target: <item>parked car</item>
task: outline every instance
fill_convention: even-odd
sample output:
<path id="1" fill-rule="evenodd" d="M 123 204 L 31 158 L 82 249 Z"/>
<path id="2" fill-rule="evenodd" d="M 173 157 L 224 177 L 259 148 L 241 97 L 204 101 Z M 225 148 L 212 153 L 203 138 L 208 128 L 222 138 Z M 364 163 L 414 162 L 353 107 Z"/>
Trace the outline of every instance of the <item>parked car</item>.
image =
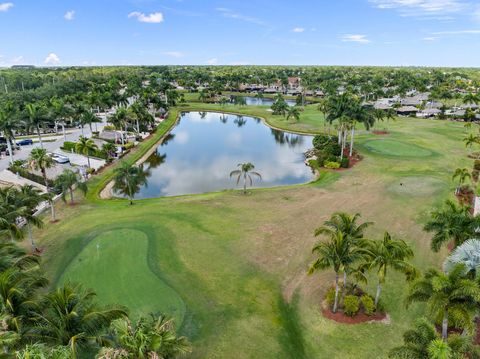
<path id="1" fill-rule="evenodd" d="M 22 146 L 31 145 L 33 144 L 33 140 L 31 139 L 22 139 L 23 140 L 19 140 L 17 143 L 18 146 Z"/>
<path id="2" fill-rule="evenodd" d="M 60 154 L 52 154 L 52 159 L 56 162 L 60 164 L 62 164 L 69 163 L 70 161 L 68 157 Z"/>

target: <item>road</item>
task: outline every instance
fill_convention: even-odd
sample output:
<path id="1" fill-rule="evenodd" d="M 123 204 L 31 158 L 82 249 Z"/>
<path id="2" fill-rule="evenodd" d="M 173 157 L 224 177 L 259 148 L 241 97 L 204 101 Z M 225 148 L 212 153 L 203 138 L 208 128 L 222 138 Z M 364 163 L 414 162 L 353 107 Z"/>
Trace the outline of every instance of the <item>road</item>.
<path id="1" fill-rule="evenodd" d="M 53 137 L 46 134 L 41 138 L 47 140 L 56 139 L 52 142 L 43 142 L 43 147 L 49 152 L 53 152 L 58 149 L 63 145 L 64 141 L 64 136 Z M 13 160 L 26 160 L 29 156 L 30 153 L 33 148 L 40 147 L 40 143 L 35 143 L 32 145 L 26 146 L 22 146 L 20 150 L 14 151 Z M 74 128 L 76 129 L 68 129 L 66 136 L 66 141 L 76 142 L 82 134 L 81 129 Z M 0 171 L 8 168 L 10 164 L 10 157 L 3 155 L 0 160 Z M 103 128 L 106 124 L 106 115 L 100 115 L 99 117 L 103 122 L 96 124 L 98 131 L 102 131 Z M 84 135 L 87 137 L 92 137 L 88 126 L 84 128 Z M 38 140 L 37 136 L 32 135 L 32 140 Z M 93 126 L 93 130 L 95 130 L 95 123 Z"/>

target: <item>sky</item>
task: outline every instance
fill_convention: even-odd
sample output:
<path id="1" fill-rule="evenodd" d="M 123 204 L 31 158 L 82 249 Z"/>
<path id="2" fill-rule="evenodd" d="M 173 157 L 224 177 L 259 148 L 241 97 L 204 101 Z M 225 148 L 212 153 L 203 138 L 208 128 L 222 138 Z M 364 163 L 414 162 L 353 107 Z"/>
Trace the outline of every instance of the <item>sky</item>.
<path id="1" fill-rule="evenodd" d="M 324 65 L 421 66 L 451 66 L 480 67 L 480 0 L 229 0 L 0 0 L 0 67 L 22 64 L 32 64 L 37 66 L 150 65 L 172 64 L 191 65 Z"/>

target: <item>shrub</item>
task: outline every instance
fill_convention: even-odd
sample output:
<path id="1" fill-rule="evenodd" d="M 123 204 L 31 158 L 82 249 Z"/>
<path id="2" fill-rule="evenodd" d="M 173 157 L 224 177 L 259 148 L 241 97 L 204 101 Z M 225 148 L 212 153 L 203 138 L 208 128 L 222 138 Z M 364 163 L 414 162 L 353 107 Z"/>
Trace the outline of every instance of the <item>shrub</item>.
<path id="1" fill-rule="evenodd" d="M 104 126 L 103 130 L 106 131 L 111 131 L 115 130 L 115 126 L 109 125 L 105 125 L 107 126 Z"/>
<path id="2" fill-rule="evenodd" d="M 349 168 L 350 162 L 349 164 L 349 159 L 348 157 L 344 157 L 341 161 L 340 166 L 343 168 Z"/>
<path id="3" fill-rule="evenodd" d="M 343 305 L 344 309 L 344 313 L 349 316 L 353 317 L 358 313 L 360 305 L 359 298 L 356 296 L 352 295 L 348 295 L 344 297 Z"/>
<path id="4" fill-rule="evenodd" d="M 331 287 L 327 292 L 325 296 L 325 298 L 329 307 L 333 307 L 335 299 L 335 288 Z"/>
<path id="5" fill-rule="evenodd" d="M 327 145 L 323 148 L 323 152 L 329 155 L 338 156 L 340 156 L 341 152 L 341 147 L 338 143 L 334 142 Z"/>
<path id="6" fill-rule="evenodd" d="M 132 142 L 127 142 L 123 147 L 126 149 L 124 150 L 128 150 L 134 147 L 136 145 Z"/>
<path id="7" fill-rule="evenodd" d="M 330 169 L 336 169 L 340 168 L 340 164 L 337 162 L 333 162 L 327 161 L 324 163 L 324 167 Z"/>
<path id="8" fill-rule="evenodd" d="M 364 295 L 362 295 L 360 299 L 362 304 L 363 309 L 366 315 L 370 316 L 371 314 L 372 316 L 375 311 L 375 308 L 374 301 L 371 296 L 370 296 L 366 294 Z"/>
<path id="9" fill-rule="evenodd" d="M 332 143 L 330 136 L 322 134 L 320 135 L 316 135 L 312 141 L 312 143 L 315 149 L 321 150 L 325 149 L 323 148 L 330 143 Z"/>
<path id="10" fill-rule="evenodd" d="M 61 149 L 67 152 L 75 151 L 75 147 L 76 143 L 74 142 L 69 141 L 65 141 Z"/>
<path id="11" fill-rule="evenodd" d="M 315 170 L 319 170 L 320 168 L 319 161 L 314 159 L 310 159 L 308 162 L 308 166 Z"/>

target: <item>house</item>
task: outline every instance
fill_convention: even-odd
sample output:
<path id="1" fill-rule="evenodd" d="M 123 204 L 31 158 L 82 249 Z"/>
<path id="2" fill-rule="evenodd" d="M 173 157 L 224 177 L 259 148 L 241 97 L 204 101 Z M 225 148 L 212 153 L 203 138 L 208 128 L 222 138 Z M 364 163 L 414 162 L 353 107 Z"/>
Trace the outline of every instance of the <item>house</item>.
<path id="1" fill-rule="evenodd" d="M 429 118 L 434 117 L 439 115 L 442 111 L 436 108 L 430 108 L 422 111 L 417 112 L 416 117 L 423 118 Z"/>
<path id="2" fill-rule="evenodd" d="M 403 116 L 407 116 L 416 115 L 417 112 L 419 112 L 419 109 L 413 106 L 402 106 L 396 110 L 398 115 Z"/>
<path id="3" fill-rule="evenodd" d="M 302 78 L 296 77 L 288 77 L 288 85 L 289 89 L 298 89 L 300 87 L 301 79 Z"/>

